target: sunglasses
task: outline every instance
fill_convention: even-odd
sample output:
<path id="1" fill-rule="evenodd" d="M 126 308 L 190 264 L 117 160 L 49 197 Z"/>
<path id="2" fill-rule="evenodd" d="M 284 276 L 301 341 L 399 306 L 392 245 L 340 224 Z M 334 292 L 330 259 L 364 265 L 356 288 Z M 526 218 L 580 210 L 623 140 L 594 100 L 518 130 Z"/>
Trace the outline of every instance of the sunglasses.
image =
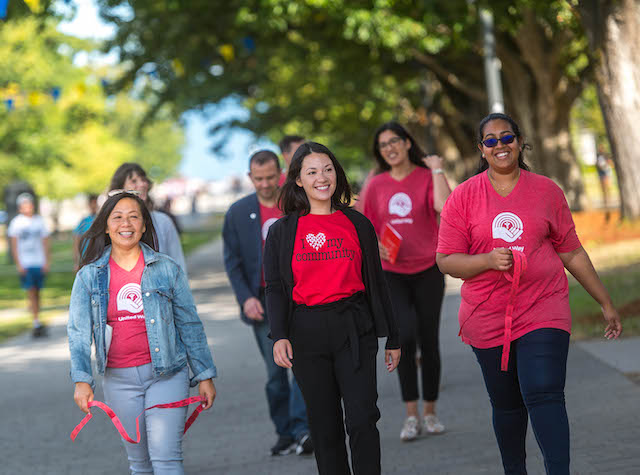
<path id="1" fill-rule="evenodd" d="M 506 135 L 499 138 L 500 139 L 492 138 L 488 138 L 481 142 L 485 147 L 491 148 L 495 147 L 498 143 L 499 141 L 503 144 L 505 145 L 510 144 L 516 139 L 515 135 Z"/>
<path id="2" fill-rule="evenodd" d="M 119 194 L 124 193 L 131 194 L 139 197 L 141 194 L 141 192 L 137 190 L 116 189 L 109 191 L 107 194 L 108 197 L 112 197 Z"/>

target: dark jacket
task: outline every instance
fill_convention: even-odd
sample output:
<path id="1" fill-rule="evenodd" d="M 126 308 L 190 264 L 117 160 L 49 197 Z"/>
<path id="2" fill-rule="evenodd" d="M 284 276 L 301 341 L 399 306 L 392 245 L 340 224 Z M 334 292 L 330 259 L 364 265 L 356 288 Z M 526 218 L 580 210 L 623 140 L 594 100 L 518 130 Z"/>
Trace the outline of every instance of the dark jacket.
<path id="1" fill-rule="evenodd" d="M 223 227 L 224 261 L 226 271 L 240 307 L 241 318 L 246 323 L 254 323 L 243 313 L 242 306 L 248 298 L 254 297 L 258 298 L 262 269 L 262 241 L 260 207 L 256 192 L 235 202 L 226 213 Z"/>
<path id="2" fill-rule="evenodd" d="M 291 265 L 298 220 L 298 214 L 291 214 L 280 219 L 271 226 L 266 241 L 264 254 L 264 267 L 266 287 L 266 310 L 270 317 L 271 338 L 275 341 L 289 338 L 289 326 L 293 313 L 294 304 L 292 294 L 294 285 Z M 394 316 L 388 287 L 383 274 L 380 261 L 377 238 L 372 224 L 366 217 L 351 208 L 347 208 L 342 211 L 355 226 L 362 251 L 362 275 L 367 299 L 374 322 L 375 332 L 378 337 L 388 337 L 386 347 L 388 349 L 400 348 L 398 330 Z"/>

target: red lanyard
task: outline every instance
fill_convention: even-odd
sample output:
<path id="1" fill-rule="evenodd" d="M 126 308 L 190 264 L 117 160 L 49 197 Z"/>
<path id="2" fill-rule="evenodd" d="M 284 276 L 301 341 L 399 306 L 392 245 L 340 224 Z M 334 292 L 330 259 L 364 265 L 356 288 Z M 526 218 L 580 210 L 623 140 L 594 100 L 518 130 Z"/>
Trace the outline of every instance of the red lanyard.
<path id="1" fill-rule="evenodd" d="M 513 313 L 516 296 L 519 287 L 521 275 L 525 272 L 527 265 L 527 260 L 524 253 L 516 250 L 512 250 L 513 260 L 513 275 L 512 279 L 507 273 L 502 274 L 511 282 L 510 295 L 506 309 L 505 316 L 504 337 L 501 364 L 501 371 L 507 371 L 508 367 L 511 339 L 512 331 Z"/>
<path id="2" fill-rule="evenodd" d="M 112 422 L 122 437 L 127 441 L 134 444 L 139 443 L 140 439 L 139 422 L 139 417 L 147 410 L 155 408 L 175 408 L 187 406 L 196 403 L 206 403 L 206 398 L 203 396 L 196 396 L 165 404 L 159 404 L 145 409 L 136 419 L 136 427 L 137 441 L 130 438 L 119 419 L 111 408 L 103 402 L 97 401 L 92 401 L 88 403 L 88 407 L 97 407 L 101 409 L 111 418 Z M 195 421 L 204 408 L 204 404 L 199 404 L 185 423 L 184 434 Z M 74 441 L 80 431 L 89 421 L 92 417 L 92 413 L 88 413 L 79 424 L 75 427 L 70 436 L 71 440 Z"/>

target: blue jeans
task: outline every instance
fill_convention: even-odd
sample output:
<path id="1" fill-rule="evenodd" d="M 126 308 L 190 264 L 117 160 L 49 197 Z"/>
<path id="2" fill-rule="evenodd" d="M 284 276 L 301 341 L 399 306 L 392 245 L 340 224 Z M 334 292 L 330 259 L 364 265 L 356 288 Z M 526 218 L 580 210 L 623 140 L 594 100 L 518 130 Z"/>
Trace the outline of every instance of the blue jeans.
<path id="1" fill-rule="evenodd" d="M 493 409 L 493 426 L 501 454 L 505 475 L 527 475 L 525 441 L 529 416 L 533 431 L 544 458 L 545 467 L 547 475 L 569 475 L 569 426 L 565 404 L 564 391 L 569 340 L 569 334 L 564 330 L 543 328 L 533 331 L 512 342 L 511 345 L 508 372 L 500 371 L 502 347 L 483 349 L 473 348 L 482 371 Z"/>
<path id="2" fill-rule="evenodd" d="M 105 401 L 116 413 L 130 437 L 136 438 L 136 425 L 135 420 L 145 408 L 162 403 L 167 403 L 187 398 L 189 394 L 189 374 L 187 366 L 173 375 L 153 378 L 151 363 L 141 366 L 126 368 L 106 368 L 103 384 Z M 141 439 L 139 444 L 132 444 L 123 440 L 128 457 L 131 474 L 184 475 L 183 464 L 182 439 L 188 407 L 167 409 L 152 409 L 146 412 L 139 418 Z"/>
<path id="3" fill-rule="evenodd" d="M 254 323 L 253 328 L 258 347 L 266 365 L 268 378 L 266 386 L 266 392 L 270 415 L 279 436 L 289 436 L 297 440 L 301 435 L 309 432 L 306 409 L 302 394 L 294 376 L 289 383 L 288 370 L 280 367 L 273 360 L 273 341 L 268 337 L 270 324 L 266 321 Z"/>

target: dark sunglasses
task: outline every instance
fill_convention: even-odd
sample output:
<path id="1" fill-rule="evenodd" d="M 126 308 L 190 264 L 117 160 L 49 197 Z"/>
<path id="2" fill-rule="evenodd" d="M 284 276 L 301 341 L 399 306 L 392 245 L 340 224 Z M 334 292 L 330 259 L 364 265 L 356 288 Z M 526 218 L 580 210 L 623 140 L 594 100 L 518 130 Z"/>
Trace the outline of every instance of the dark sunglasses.
<path id="1" fill-rule="evenodd" d="M 515 135 L 506 135 L 499 138 L 500 139 L 493 138 L 489 138 L 483 141 L 482 142 L 483 145 L 489 148 L 491 148 L 495 147 L 498 143 L 498 141 L 505 145 L 512 143 L 515 139 Z"/>

